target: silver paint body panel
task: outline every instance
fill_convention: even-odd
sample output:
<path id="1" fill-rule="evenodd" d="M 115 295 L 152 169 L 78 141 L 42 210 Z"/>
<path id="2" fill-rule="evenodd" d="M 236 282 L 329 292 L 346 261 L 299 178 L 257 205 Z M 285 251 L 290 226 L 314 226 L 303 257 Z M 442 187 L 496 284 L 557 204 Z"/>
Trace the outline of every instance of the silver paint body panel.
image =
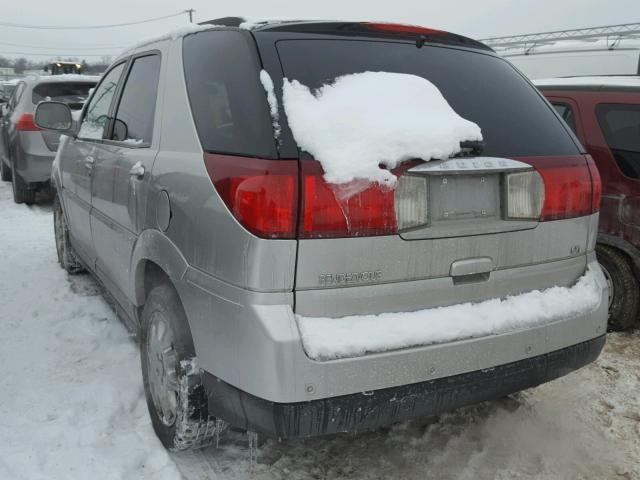
<path id="1" fill-rule="evenodd" d="M 508 295 L 558 285 L 571 286 L 590 266 L 599 272 L 593 251 L 598 215 L 536 224 L 520 230 L 468 237 L 406 240 L 398 236 L 321 240 L 267 240 L 254 237 L 235 220 L 214 188 L 205 168 L 202 151 L 190 109 L 182 66 L 182 39 L 166 39 L 127 53 L 160 52 L 162 61 L 153 143 L 149 149 L 127 148 L 105 142 L 64 141 L 54 166 L 53 177 L 70 223 L 72 241 L 84 260 L 133 319 L 145 300 L 145 269 L 150 262 L 162 269 L 177 288 L 188 318 L 200 367 L 226 382 L 253 395 L 276 402 L 297 402 L 403 385 L 495 366 L 548 352 L 600 336 L 606 329 L 606 299 L 594 312 L 577 318 L 562 318 L 546 326 L 495 336 L 328 362 L 311 361 L 304 352 L 294 315 L 334 316 L 415 310 Z M 324 274 L 348 274 L 380 271 L 381 275 L 355 275 L 373 282 L 340 286 L 319 279 Z M 143 178 L 134 180 L 117 172 L 140 160 L 146 171 Z M 89 176 L 82 174 L 88 156 L 104 168 L 103 175 Z M 490 274 L 485 281 L 455 284 L 453 275 Z M 166 230 L 158 228 L 158 217 L 167 218 L 166 191 L 171 216 Z M 475 264 L 466 259 L 489 259 Z M 603 285 L 602 298 L 608 297 Z"/>

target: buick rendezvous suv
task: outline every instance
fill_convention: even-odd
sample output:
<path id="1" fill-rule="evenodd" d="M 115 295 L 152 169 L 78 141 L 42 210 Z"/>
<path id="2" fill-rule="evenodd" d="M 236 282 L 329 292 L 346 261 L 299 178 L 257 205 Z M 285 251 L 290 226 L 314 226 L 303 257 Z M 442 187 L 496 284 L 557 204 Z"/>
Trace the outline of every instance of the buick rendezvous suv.
<path id="1" fill-rule="evenodd" d="M 59 262 L 70 274 L 87 268 L 105 286 L 124 322 L 138 334 L 145 393 L 155 431 L 168 449 L 182 449 L 206 445 L 230 425 L 271 437 L 286 438 L 361 431 L 502 396 L 552 380 L 595 360 L 604 345 L 607 315 L 607 285 L 594 254 L 601 182 L 591 159 L 555 111 L 523 76 L 485 45 L 451 33 L 406 25 L 322 22 L 270 22 L 249 24 L 227 17 L 140 44 L 123 53 L 106 72 L 76 121 L 65 104 L 43 101 L 36 110 L 37 125 L 64 133 L 53 168 L 55 237 Z M 372 181 L 355 172 L 351 183 L 342 181 L 370 142 L 376 142 L 367 159 L 381 180 Z M 462 140 L 436 154 L 412 154 L 410 149 L 428 137 L 435 143 L 463 132 Z M 408 149 L 393 162 L 384 160 L 387 150 Z M 415 113 L 414 102 L 432 102 L 433 108 Z M 406 143 L 407 131 L 419 133 Z M 388 98 L 404 98 L 395 106 Z"/>
<path id="2" fill-rule="evenodd" d="M 556 109 L 583 144 L 594 160 L 602 179 L 602 199 L 596 252 L 609 285 L 609 327 L 614 330 L 632 328 L 640 319 L 640 76 L 603 76 L 541 79 L 534 82 Z"/>

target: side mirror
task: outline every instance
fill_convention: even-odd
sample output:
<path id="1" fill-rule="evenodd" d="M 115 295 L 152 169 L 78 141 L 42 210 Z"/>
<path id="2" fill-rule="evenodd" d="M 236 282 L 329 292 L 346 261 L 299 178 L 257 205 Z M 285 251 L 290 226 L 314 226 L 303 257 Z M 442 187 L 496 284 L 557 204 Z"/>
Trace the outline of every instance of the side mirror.
<path id="1" fill-rule="evenodd" d="M 71 110 L 67 104 L 60 102 L 46 101 L 38 104 L 36 108 L 34 121 L 37 126 L 43 129 L 64 132 L 72 131 L 73 125 L 73 120 Z"/>

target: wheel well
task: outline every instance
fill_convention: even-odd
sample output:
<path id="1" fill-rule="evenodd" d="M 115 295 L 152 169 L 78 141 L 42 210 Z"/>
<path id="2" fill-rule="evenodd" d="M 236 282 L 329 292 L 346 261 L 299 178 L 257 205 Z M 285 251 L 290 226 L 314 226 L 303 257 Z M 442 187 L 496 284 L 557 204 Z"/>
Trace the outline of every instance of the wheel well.
<path id="1" fill-rule="evenodd" d="M 169 277 L 163 269 L 155 263 L 151 261 L 146 261 L 144 266 L 143 287 L 143 298 L 146 299 L 153 288 L 163 283 L 171 283 Z"/>

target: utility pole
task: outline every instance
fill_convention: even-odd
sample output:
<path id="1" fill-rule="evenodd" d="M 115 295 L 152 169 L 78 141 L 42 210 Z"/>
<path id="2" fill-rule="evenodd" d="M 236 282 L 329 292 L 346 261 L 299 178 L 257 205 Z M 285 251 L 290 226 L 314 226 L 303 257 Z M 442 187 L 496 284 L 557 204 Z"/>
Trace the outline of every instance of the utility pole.
<path id="1" fill-rule="evenodd" d="M 193 23 L 193 13 L 196 11 L 192 8 L 185 11 L 185 13 L 188 13 L 190 23 Z"/>

